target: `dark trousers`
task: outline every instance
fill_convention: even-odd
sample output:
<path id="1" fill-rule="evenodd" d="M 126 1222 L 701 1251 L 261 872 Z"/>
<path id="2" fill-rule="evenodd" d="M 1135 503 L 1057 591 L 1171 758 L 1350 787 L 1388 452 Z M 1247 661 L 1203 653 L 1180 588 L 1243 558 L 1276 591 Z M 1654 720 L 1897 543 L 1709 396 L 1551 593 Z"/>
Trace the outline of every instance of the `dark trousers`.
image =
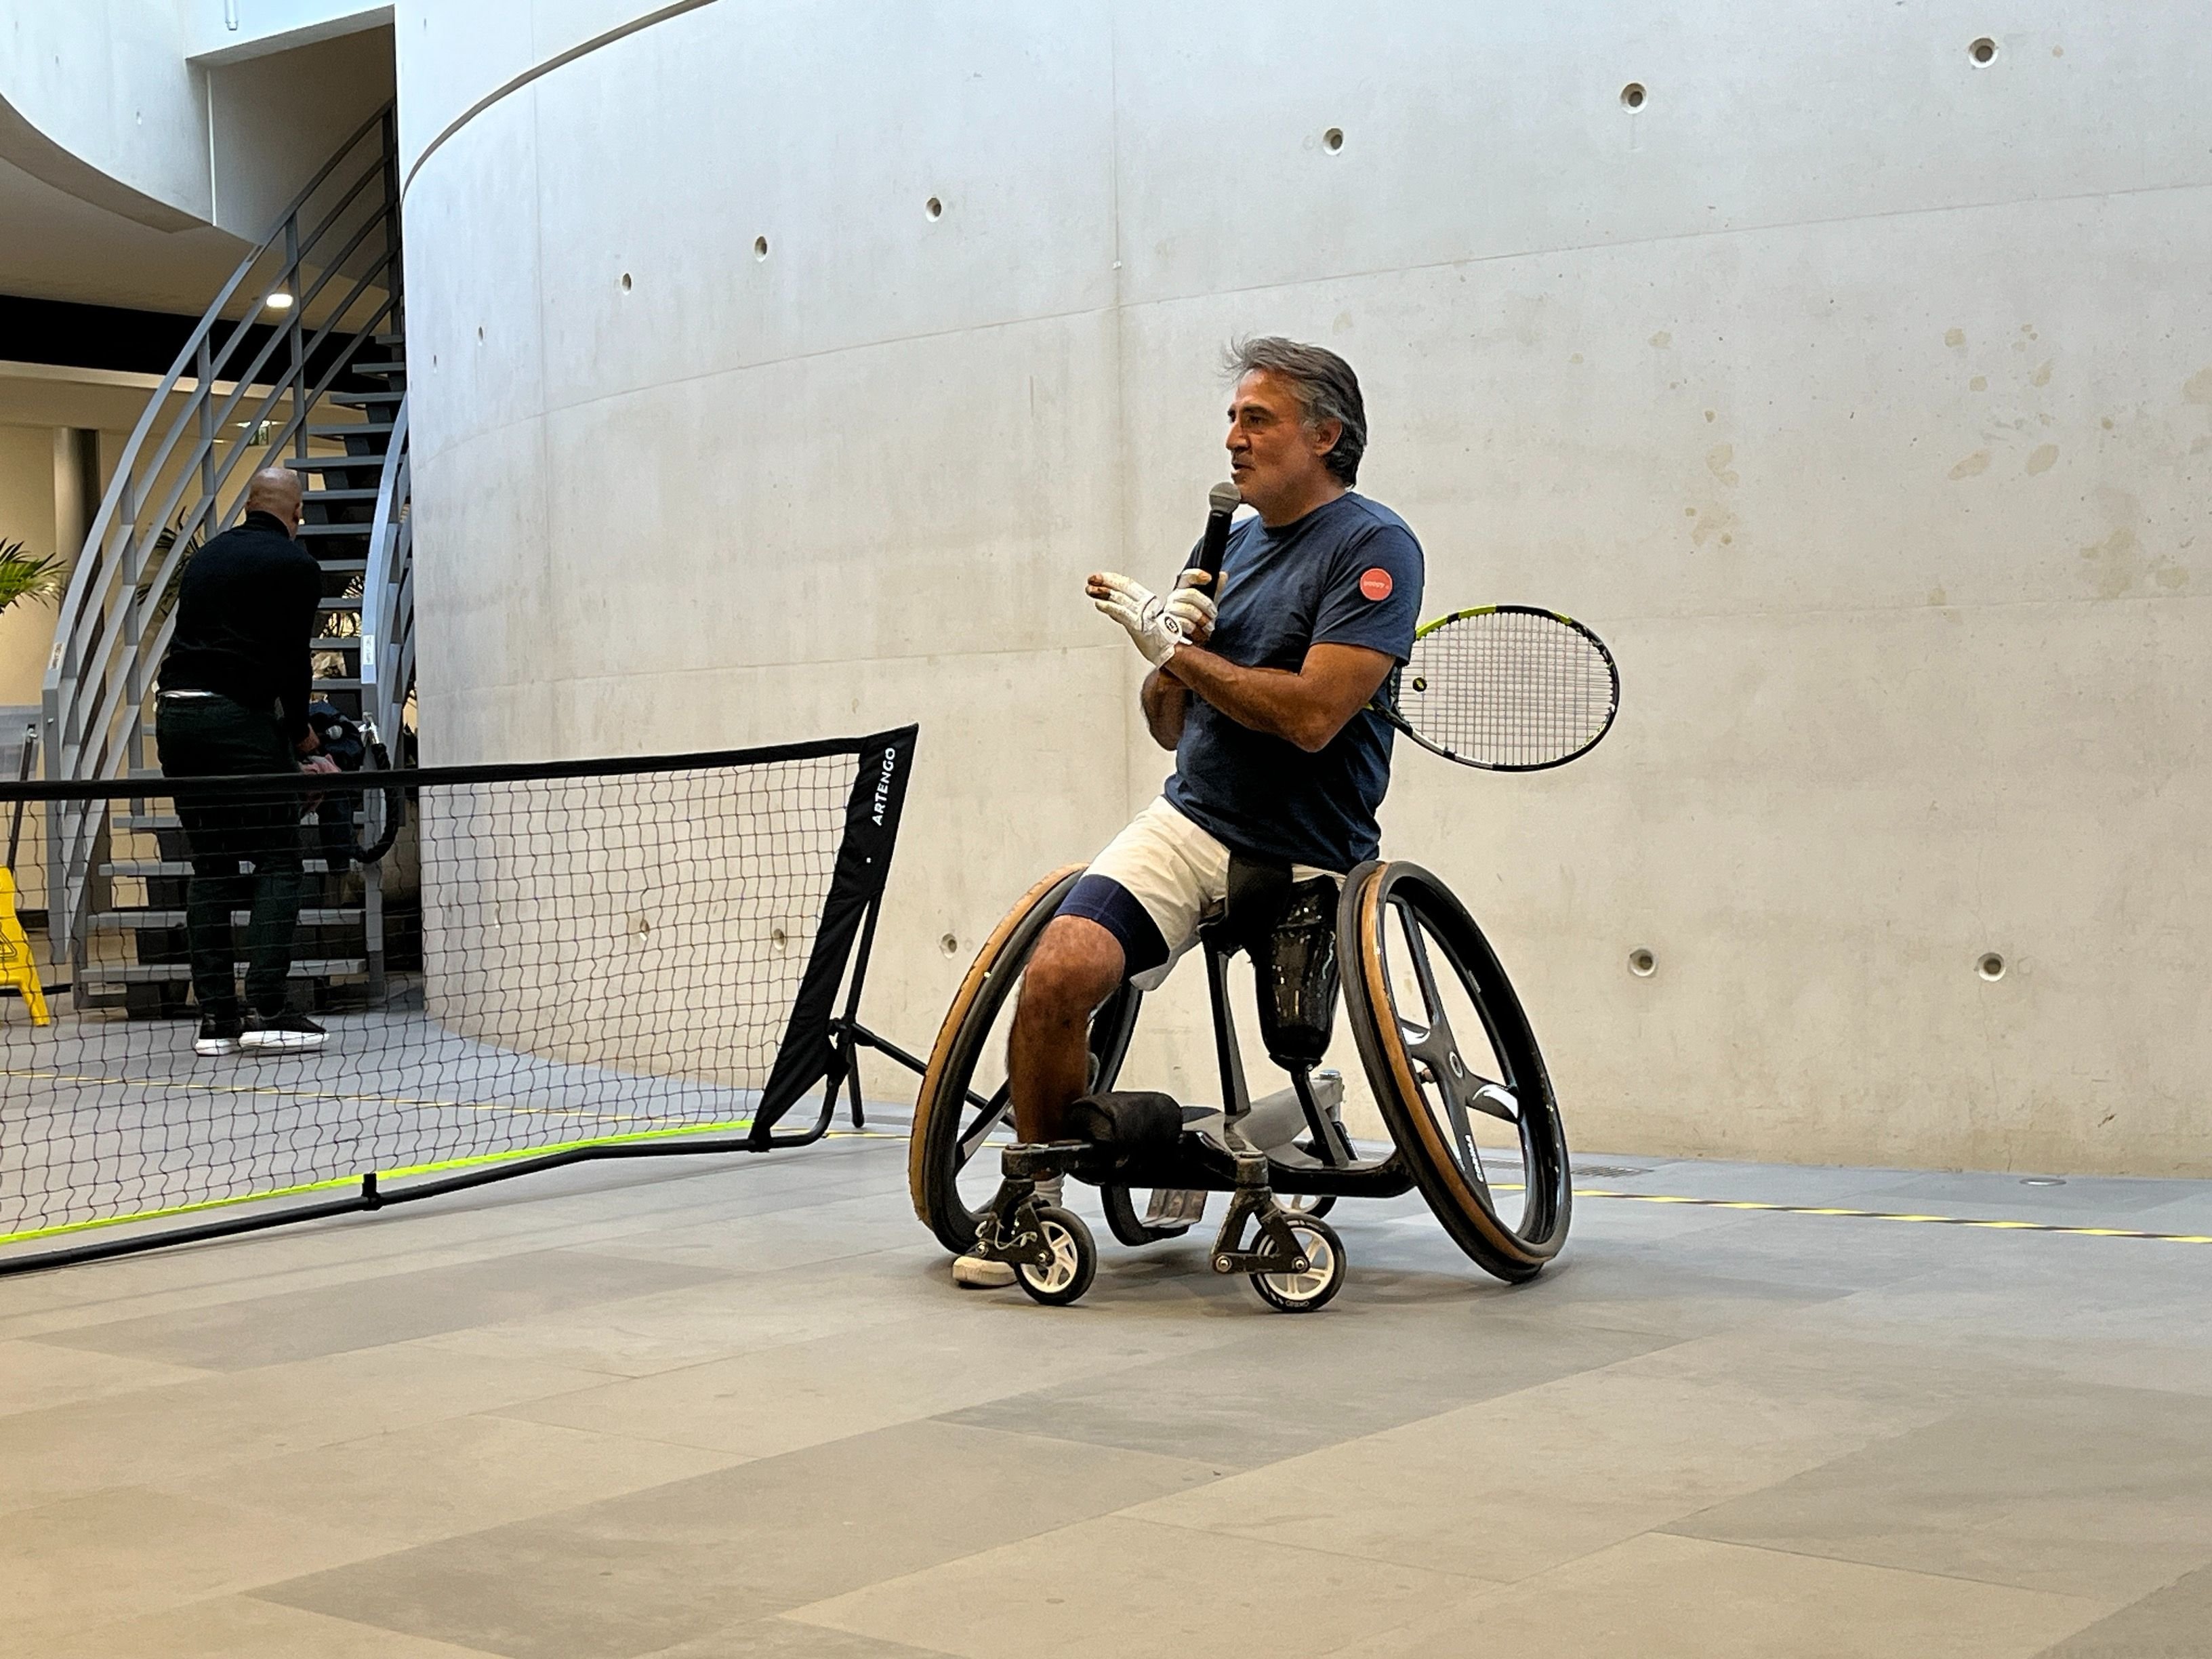
<path id="1" fill-rule="evenodd" d="M 301 817 L 306 803 L 297 792 L 263 796 L 224 794 L 196 801 L 187 791 L 176 799 L 193 872 L 188 885 L 187 914 L 192 982 L 203 1018 L 234 1021 L 240 1013 L 234 973 L 232 914 L 248 908 L 246 997 L 252 1012 L 267 1016 L 282 1012 L 302 889 Z M 155 742 L 162 770 L 170 778 L 298 771 L 297 760 L 275 720 L 220 696 L 158 698 Z M 240 873 L 241 860 L 253 865 L 252 875 Z"/>

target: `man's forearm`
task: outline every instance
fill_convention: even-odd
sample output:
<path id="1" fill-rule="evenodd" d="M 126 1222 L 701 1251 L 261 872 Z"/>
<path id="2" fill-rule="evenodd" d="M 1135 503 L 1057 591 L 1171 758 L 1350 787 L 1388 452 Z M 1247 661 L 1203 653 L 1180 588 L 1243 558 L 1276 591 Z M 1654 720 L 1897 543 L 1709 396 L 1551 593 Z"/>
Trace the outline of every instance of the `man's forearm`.
<path id="1" fill-rule="evenodd" d="M 1156 668 L 1148 674 L 1140 690 L 1140 703 L 1152 738 L 1161 748 L 1172 751 L 1178 747 L 1188 711 L 1188 690 L 1182 682 Z"/>
<path id="2" fill-rule="evenodd" d="M 1344 722 L 1319 703 L 1304 677 L 1296 672 L 1242 666 L 1197 646 L 1185 646 L 1176 650 L 1153 678 L 1180 683 L 1240 724 L 1313 752 L 1325 746 Z"/>

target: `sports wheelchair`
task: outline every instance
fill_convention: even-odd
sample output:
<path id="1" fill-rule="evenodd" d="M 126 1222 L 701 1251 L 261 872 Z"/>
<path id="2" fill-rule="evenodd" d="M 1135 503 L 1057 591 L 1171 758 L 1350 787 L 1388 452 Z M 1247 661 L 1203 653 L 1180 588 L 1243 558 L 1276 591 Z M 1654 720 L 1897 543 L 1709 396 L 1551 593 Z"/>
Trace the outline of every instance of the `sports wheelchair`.
<path id="1" fill-rule="evenodd" d="M 1210 1192 L 1231 1195 L 1208 1260 L 1217 1273 L 1244 1273 L 1265 1302 L 1287 1312 L 1318 1310 L 1339 1291 L 1346 1272 L 1344 1244 L 1322 1217 L 1339 1198 L 1390 1198 L 1417 1187 L 1450 1237 L 1482 1268 L 1509 1283 L 1533 1279 L 1564 1244 L 1571 1211 L 1569 1158 L 1556 1099 L 1534 1034 L 1508 978 L 1472 916 L 1437 878 L 1410 862 L 1369 861 L 1344 878 L 1292 883 L 1286 870 L 1233 859 L 1227 901 L 1200 926 L 1223 1106 L 1207 1109 L 1116 1087 L 1146 994 L 1127 980 L 1093 1014 L 1088 1035 L 1090 1090 L 1072 1112 L 1081 1139 L 1006 1145 L 1010 1106 L 1002 1060 L 1018 982 L 1043 932 L 1084 869 L 1060 868 L 1029 890 L 983 944 L 946 1014 L 924 1072 L 910 1143 L 908 1181 L 916 1212 L 948 1250 L 1007 1261 L 1029 1296 L 1051 1306 L 1074 1303 L 1093 1282 L 1097 1253 L 1088 1225 L 1070 1210 L 1038 1200 L 1037 1182 L 1062 1176 L 1097 1186 L 1110 1231 L 1132 1247 L 1182 1236 L 1199 1222 Z M 1379 1158 L 1356 1150 L 1340 1123 L 1342 1078 L 1317 1067 L 1329 1048 L 1340 994 L 1393 1146 Z M 1253 962 L 1261 1044 L 1290 1086 L 1255 1100 L 1250 1096 L 1230 993 L 1230 964 L 1240 951 Z"/>

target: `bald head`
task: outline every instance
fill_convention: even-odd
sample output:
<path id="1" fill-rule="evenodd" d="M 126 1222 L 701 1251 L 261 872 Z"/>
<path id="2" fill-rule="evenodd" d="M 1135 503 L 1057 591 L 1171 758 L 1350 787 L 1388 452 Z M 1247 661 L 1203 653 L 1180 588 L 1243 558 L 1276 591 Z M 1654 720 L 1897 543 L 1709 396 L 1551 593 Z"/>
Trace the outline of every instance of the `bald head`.
<path id="1" fill-rule="evenodd" d="M 252 475 L 248 485 L 246 503 L 247 511 L 258 510 L 270 514 L 283 521 L 289 529 L 296 527 L 300 520 L 303 491 L 301 475 L 288 466 L 274 465 L 262 469 Z"/>

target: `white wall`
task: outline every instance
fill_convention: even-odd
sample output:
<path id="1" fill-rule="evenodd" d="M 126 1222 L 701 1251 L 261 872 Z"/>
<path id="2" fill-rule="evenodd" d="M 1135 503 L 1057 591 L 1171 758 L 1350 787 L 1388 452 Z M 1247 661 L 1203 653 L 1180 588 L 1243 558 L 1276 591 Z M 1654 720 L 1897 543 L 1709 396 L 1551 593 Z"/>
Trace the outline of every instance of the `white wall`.
<path id="1" fill-rule="evenodd" d="M 207 220 L 211 213 L 204 84 L 185 59 L 185 27 L 176 0 L 68 0 L 67 3 L 14 3 L 0 17 L 0 106 L 8 106 L 46 139 L 102 176 L 188 220 Z"/>
<path id="2" fill-rule="evenodd" d="M 2212 468 L 2212 120 L 2202 101 L 2212 49 L 2190 9 L 2038 1 L 1783 9 L 1697 0 L 1662 19 L 1623 0 L 1521 9 L 1286 3 L 1221 19 L 1165 0 L 1030 8 L 717 0 L 592 51 L 484 108 L 421 164 L 407 201 L 426 750 L 436 761 L 699 748 L 923 720 L 920 766 L 869 1001 L 872 1024 L 926 1042 L 969 949 L 1037 871 L 1095 851 L 1166 772 L 1133 719 L 1138 659 L 1079 595 L 1090 568 L 1169 574 L 1221 469 L 1217 353 L 1232 333 L 1277 331 L 1333 344 L 1362 373 L 1375 431 L 1364 488 L 1407 514 L 1430 551 L 1429 609 L 1533 599 L 1590 618 L 1619 650 L 1627 698 L 1618 732 L 1587 762 L 1534 779 L 1477 775 L 1407 752 L 1386 814 L 1389 850 L 1437 866 L 1476 907 L 1525 992 L 1582 1146 L 1826 1160 L 2212 1173 L 2211 1065 L 2197 1041 L 2212 950 L 2193 921 L 2212 879 L 2201 838 L 2211 643 L 2198 539 Z M 404 145 L 413 157 L 480 97 L 648 6 L 410 0 L 397 9 Z M 1204 1074 L 1190 1004 L 1149 1024 L 1148 1074 Z M 2001 25 L 1997 60 L 1976 68 L 1968 43 Z"/>

